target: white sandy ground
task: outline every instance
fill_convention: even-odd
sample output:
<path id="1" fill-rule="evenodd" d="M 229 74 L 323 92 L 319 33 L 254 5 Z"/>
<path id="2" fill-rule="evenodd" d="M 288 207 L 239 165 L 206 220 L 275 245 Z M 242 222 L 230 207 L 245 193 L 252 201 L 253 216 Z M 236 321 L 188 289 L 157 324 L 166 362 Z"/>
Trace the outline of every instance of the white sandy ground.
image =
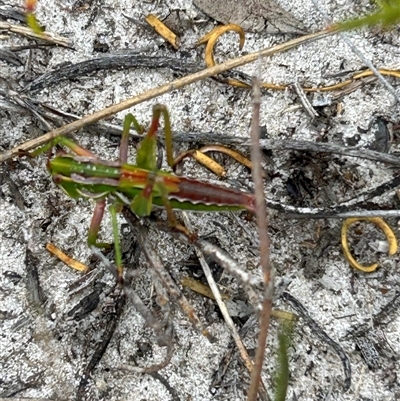
<path id="1" fill-rule="evenodd" d="M 93 207 L 89 202 L 70 200 L 53 184 L 45 169 L 46 157 L 18 161 L 8 169 L 25 200 L 25 210 L 21 211 L 12 200 L 7 183 L 0 187 L 5 196 L 0 198 L 0 392 L 38 378 L 38 382 L 16 396 L 55 399 L 74 399 L 81 374 L 95 342 L 101 340 L 102 330 L 98 328 L 101 311 L 111 300 L 104 295 L 97 310 L 79 322 L 66 320 L 66 313 L 82 299 L 83 294 L 70 295 L 69 286 L 81 276 L 48 254 L 44 247 L 47 242 L 53 243 L 78 260 L 88 263 L 91 255 L 85 241 Z M 350 328 L 362 324 L 371 327 L 371 316 L 390 300 L 399 284 L 399 257 L 383 258 L 382 269 L 371 275 L 353 274 L 336 242 L 320 263 L 326 263 L 325 287 L 316 280 L 306 279 L 300 265 L 300 244 L 316 238 L 318 225 L 339 226 L 339 221 L 308 222 L 285 219 L 272 211 L 271 258 L 278 271 L 277 286 L 288 291 L 303 303 L 311 315 L 333 339 L 340 342 L 351 361 L 352 385 L 348 392 L 343 392 L 343 368 L 338 356 L 299 321 L 290 354 L 290 383 L 287 399 L 312 400 L 398 400 L 400 396 L 397 361 L 381 358 L 383 369 L 370 371 L 355 348 L 354 340 L 344 338 Z M 89 14 L 84 11 L 70 11 L 73 1 L 39 2 L 38 17 L 48 30 L 72 38 L 76 51 L 53 48 L 47 67 L 35 62 L 35 69 L 47 70 L 64 62 L 77 62 L 100 56 L 92 52 L 94 38 L 99 34 L 113 51 L 128 48 L 172 55 L 171 48 L 158 49 L 160 39 L 138 28 L 122 14 L 141 20 L 149 11 L 163 17 L 172 9 L 183 9 L 188 17 L 196 17 L 196 11 L 190 1 L 162 1 L 159 5 L 143 2 L 104 0 L 95 22 L 83 31 Z M 187 296 L 219 342 L 212 344 L 194 329 L 174 304 L 174 323 L 177 333 L 176 351 L 170 364 L 160 372 L 182 400 L 244 400 L 249 380 L 244 368 L 234 363 L 223 388 L 213 397 L 208 390 L 212 375 L 226 351 L 230 338 L 227 328 L 216 313 L 205 315 L 212 302 L 185 290 Z M 161 382 L 149 376 L 124 372 L 119 369 L 134 356 L 143 365 L 161 361 L 165 351 L 154 344 L 154 337 L 129 301 L 111 342 L 87 385 L 87 399 L 168 401 L 174 399 Z M 195 131 L 248 136 L 251 117 L 251 98 L 249 93 L 207 80 L 162 96 L 156 101 L 168 105 L 175 132 Z M 338 82 L 330 76 L 344 70 L 355 70 L 365 66 L 338 37 L 331 37 L 241 68 L 250 75 L 260 72 L 263 81 L 317 86 Z M 75 82 L 66 82 L 42 91 L 37 98 L 63 110 L 84 115 L 174 79 L 168 70 L 152 71 L 132 69 L 120 72 L 102 72 Z M 328 137 L 339 143 L 358 134 L 357 127 L 365 129 L 375 114 L 399 121 L 398 106 L 381 84 L 375 83 L 342 98 L 343 114 L 332 118 Z M 255 222 L 244 222 L 251 235 L 246 234 L 230 214 L 194 215 L 190 218 L 200 235 L 213 234 L 224 248 L 246 268 L 257 269 L 259 257 L 252 247 L 256 237 Z M 309 117 L 301 110 L 278 115 L 281 111 L 294 104 L 294 94 L 287 92 L 270 92 L 262 98 L 261 124 L 267 127 L 270 138 L 316 140 L 320 134 L 310 123 Z M 398 31 L 383 33 L 376 30 L 348 34 L 359 49 L 379 67 L 398 68 L 400 60 Z M 12 283 L 9 271 L 25 277 L 25 249 L 28 242 L 39 262 L 40 279 L 47 301 L 44 314 L 29 306 L 24 280 Z M 0 111 L 0 153 L 41 133 L 30 118 Z M 164 262 L 177 278 L 187 274 L 181 269 L 192 250 L 167 236 L 153 231 L 151 238 Z M 341 157 L 364 180 L 361 190 L 373 188 L 391 177 L 393 171 L 382 164 Z M 285 155 L 275 154 L 272 171 L 280 173 L 268 185 L 267 191 L 283 202 L 289 202 L 284 184 L 290 173 Z M 328 13 L 335 21 L 368 8 L 369 1 L 336 0 L 322 3 Z M 293 2 L 292 11 L 311 31 L 325 26 L 310 0 Z M 80 142 L 104 158 L 114 160 L 118 150 L 104 137 L 80 136 Z M 400 352 L 400 320 L 398 310 L 381 332 L 397 360 Z M 264 380 L 269 388 L 274 370 L 273 349 L 276 345 L 277 323 L 272 321 L 265 365 Z M 248 34 L 243 52 L 252 52 L 283 40 L 282 36 L 270 37 Z M 217 49 L 217 61 L 238 56 L 236 35 L 222 37 Z M 209 23 L 185 30 L 181 47 L 194 54 L 193 43 L 213 26 Z M 146 302 L 150 300 L 150 285 L 146 264 L 141 257 L 136 289 Z M 148 123 L 151 115 L 152 100 L 130 109 L 142 123 Z M 231 162 L 228 166 L 231 177 L 240 177 L 242 183 L 250 183 L 248 172 Z M 1 63 L 0 76 L 16 79 L 22 70 Z M 189 164 L 185 173 L 205 178 L 213 177 L 194 164 Z M 338 202 L 351 197 L 352 192 L 332 187 Z M 256 329 L 244 339 L 250 349 L 256 347 Z M 108 217 L 103 224 L 102 239 L 111 240 Z M 1 41 L 4 46 L 23 43 L 17 36 Z M 136 353 L 143 344 L 151 344 L 142 358 Z M 229 291 L 238 291 L 238 282 L 228 279 Z M 371 138 L 361 135 L 359 146 L 367 145 Z M 113 279 L 107 272 L 102 280 L 110 286 Z M 275 306 L 289 310 L 288 305 L 278 300 Z M 26 318 L 28 322 L 18 329 L 15 324 Z M 397 220 L 390 220 L 391 224 L 398 234 Z M 85 334 L 92 343 L 85 343 Z"/>

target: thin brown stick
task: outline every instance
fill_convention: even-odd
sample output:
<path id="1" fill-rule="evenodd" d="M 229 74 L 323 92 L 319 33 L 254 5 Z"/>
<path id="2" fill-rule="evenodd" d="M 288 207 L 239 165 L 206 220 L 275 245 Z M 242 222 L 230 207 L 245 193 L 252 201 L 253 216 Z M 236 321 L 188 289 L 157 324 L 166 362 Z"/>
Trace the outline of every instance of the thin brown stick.
<path id="1" fill-rule="evenodd" d="M 220 73 L 231 69 L 254 61 L 262 57 L 271 56 L 280 52 L 286 51 L 299 45 L 320 39 L 337 33 L 338 29 L 330 29 L 307 35 L 291 40 L 287 42 L 246 55 L 198 72 L 149 90 L 141 94 L 123 101 L 119 103 L 98 111 L 81 119 L 49 132 L 40 137 L 36 138 L 7 151 L 0 155 L 0 163 L 5 161 L 12 157 L 40 146 L 60 135 L 67 135 L 81 128 L 86 125 L 91 124 L 115 114 L 121 111 L 164 94 L 193 83 L 216 75 Z"/>
<path id="2" fill-rule="evenodd" d="M 252 173 L 255 191 L 257 225 L 260 244 L 260 263 L 262 268 L 265 288 L 264 298 L 260 318 L 260 331 L 258 339 L 258 344 L 248 394 L 248 401 L 256 401 L 261 378 L 261 374 L 264 358 L 265 348 L 270 320 L 271 315 L 274 281 L 271 271 L 270 260 L 270 241 L 268 233 L 268 220 L 264 193 L 263 174 L 261 162 L 262 156 L 259 144 L 260 130 L 260 112 L 261 96 L 259 79 L 255 78 L 253 82 L 253 113 L 251 131 L 251 157 L 253 165 Z"/>

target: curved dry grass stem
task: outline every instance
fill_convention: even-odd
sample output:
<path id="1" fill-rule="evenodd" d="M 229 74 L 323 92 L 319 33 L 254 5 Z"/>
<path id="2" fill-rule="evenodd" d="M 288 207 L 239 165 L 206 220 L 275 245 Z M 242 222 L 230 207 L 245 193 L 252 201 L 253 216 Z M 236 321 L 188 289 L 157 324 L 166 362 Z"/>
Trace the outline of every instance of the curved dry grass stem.
<path id="1" fill-rule="evenodd" d="M 240 57 L 215 66 L 184 77 L 171 82 L 149 90 L 143 93 L 106 108 L 49 132 L 41 136 L 0 154 L 0 163 L 42 145 L 59 136 L 72 133 L 87 125 L 95 123 L 101 120 L 133 106 L 152 99 L 169 92 L 196 82 L 219 74 L 223 72 L 254 61 L 260 58 L 270 56 L 293 48 L 299 45 L 320 39 L 337 33 L 339 29 L 330 29 L 321 31 L 311 34 L 302 36 L 293 40 Z"/>
<path id="2" fill-rule="evenodd" d="M 367 70 L 355 73 L 350 78 L 345 80 L 345 81 L 330 85 L 325 86 L 309 87 L 301 87 L 304 92 L 327 92 L 340 90 L 351 84 L 356 81 L 363 79 L 361 78 L 371 77 L 375 77 L 375 72 L 368 68 Z M 291 85 L 285 84 L 260 83 L 264 89 L 275 90 L 285 90 Z M 394 70 L 381 68 L 376 70 L 383 76 L 388 76 L 396 78 L 400 78 L 400 70 Z"/>
<path id="3" fill-rule="evenodd" d="M 390 226 L 380 217 L 357 217 L 353 218 L 347 218 L 343 223 L 341 231 L 341 241 L 344 255 L 346 259 L 352 267 L 356 269 L 366 273 L 373 272 L 379 267 L 378 263 L 374 263 L 369 266 L 360 265 L 352 255 L 349 248 L 348 241 L 348 232 L 350 225 L 361 221 L 365 221 L 373 223 L 381 229 L 385 235 L 389 244 L 388 254 L 393 255 L 397 253 L 398 247 L 396 236 Z"/>
<path id="4" fill-rule="evenodd" d="M 239 35 L 239 51 L 243 48 L 245 41 L 245 33 L 241 26 L 234 24 L 226 24 L 228 25 L 219 26 L 213 29 L 213 30 L 198 41 L 198 44 L 206 43 L 205 56 L 205 63 L 208 68 L 215 66 L 214 53 L 213 55 L 215 45 L 219 37 L 225 33 L 231 31 L 237 32 Z M 247 88 L 250 86 L 238 80 L 228 78 L 227 82 L 229 85 Z"/>

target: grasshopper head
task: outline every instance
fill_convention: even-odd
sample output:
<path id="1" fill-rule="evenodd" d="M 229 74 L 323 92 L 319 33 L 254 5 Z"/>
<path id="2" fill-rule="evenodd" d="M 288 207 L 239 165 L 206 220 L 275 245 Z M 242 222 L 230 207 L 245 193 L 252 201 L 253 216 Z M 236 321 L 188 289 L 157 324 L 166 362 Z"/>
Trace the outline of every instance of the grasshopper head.
<path id="1" fill-rule="evenodd" d="M 83 196 L 81 194 L 77 189 L 76 184 L 70 177 L 66 177 L 59 174 L 52 174 L 53 178 L 53 182 L 59 187 L 70 197 L 74 199 L 77 199 Z"/>

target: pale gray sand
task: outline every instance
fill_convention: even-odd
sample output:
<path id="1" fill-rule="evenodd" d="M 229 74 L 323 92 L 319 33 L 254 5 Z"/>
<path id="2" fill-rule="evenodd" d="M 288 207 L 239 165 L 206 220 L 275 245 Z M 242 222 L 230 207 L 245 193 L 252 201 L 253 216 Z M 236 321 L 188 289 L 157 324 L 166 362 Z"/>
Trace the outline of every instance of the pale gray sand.
<path id="1" fill-rule="evenodd" d="M 0 272 L 1 359 L 0 386 L 3 398 L 22 388 L 29 387 L 15 396 L 75 400 L 80 378 L 97 341 L 101 341 L 106 310 L 112 299 L 103 293 L 98 308 L 79 322 L 67 320 L 67 314 L 88 291 L 70 295 L 69 286 L 81 276 L 48 254 L 44 247 L 50 241 L 78 260 L 88 264 L 91 254 L 85 241 L 93 207 L 88 201 L 73 201 L 56 188 L 47 173 L 44 156 L 36 160 L 24 160 L 8 167 L 8 174 L 23 196 L 25 207 L 20 211 L 11 195 L 9 183 L 3 182 L 0 194 Z M 296 221 L 272 212 L 271 231 L 272 259 L 277 271 L 278 292 L 284 289 L 300 300 L 312 316 L 334 340 L 339 341 L 352 363 L 352 384 L 348 393 L 343 390 L 343 365 L 336 354 L 299 322 L 290 359 L 291 376 L 288 399 L 295 393 L 300 400 L 394 400 L 400 393 L 398 380 L 394 376 L 399 364 L 383 352 L 380 356 L 381 369 L 370 371 L 356 348 L 354 339 L 344 337 L 352 326 L 364 324 L 369 328 L 373 344 L 383 344 L 397 358 L 400 348 L 399 312 L 392 314 L 389 324 L 372 333 L 371 317 L 392 298 L 399 283 L 398 256 L 381 258 L 382 268 L 376 273 L 366 276 L 354 273 L 344 259 L 339 245 L 340 221 Z M 209 391 L 211 380 L 230 340 L 228 331 L 210 301 L 185 290 L 189 299 L 218 340 L 214 345 L 194 330 L 177 305 L 173 305 L 177 344 L 171 363 L 159 372 L 175 391 L 175 398 L 157 378 L 120 371 L 121 366 L 135 359 L 143 365 L 162 361 L 165 350 L 155 345 L 154 336 L 129 302 L 106 352 L 86 386 L 87 399 L 128 400 L 244 400 L 249 380 L 244 368 L 235 362 L 229 371 L 224 386 L 214 398 Z M 174 51 L 158 37 L 129 21 L 124 15 L 143 21 L 148 12 L 165 17 L 170 9 L 183 9 L 182 18 L 204 19 L 188 1 L 163 1 L 160 5 L 142 2 L 105 0 L 91 26 L 84 30 L 93 9 L 69 11 L 74 2 L 41 2 L 38 11 L 39 20 L 51 31 L 72 38 L 76 51 L 52 48 L 50 59 L 41 63 L 41 51 L 33 62 L 34 72 L 45 71 L 65 62 L 79 62 L 103 55 L 92 51 L 96 36 L 113 51 L 129 48 L 156 55 L 174 56 Z M 294 139 L 316 141 L 325 137 L 331 142 L 350 145 L 358 135 L 357 147 L 367 147 L 374 135 L 365 132 L 374 116 L 384 116 L 393 122 L 399 121 L 398 107 L 382 84 L 373 83 L 340 99 L 341 112 L 314 127 L 304 110 L 282 112 L 296 104 L 294 92 L 271 92 L 263 96 L 261 122 L 272 140 Z M 222 135 L 248 136 L 251 117 L 251 97 L 249 92 L 205 80 L 130 109 L 144 125 L 150 121 L 152 105 L 157 101 L 168 105 L 174 130 L 178 132 L 212 132 Z M 74 114 L 85 115 L 174 79 L 174 73 L 167 70 L 132 70 L 108 71 L 48 88 L 34 95 L 37 99 Z M 331 37 L 241 68 L 249 76 L 260 73 L 263 81 L 278 83 L 298 82 L 305 86 L 329 85 L 339 81 L 334 75 L 344 71 L 357 70 L 365 66 L 338 37 Z M 317 182 L 315 169 L 320 161 L 310 153 L 304 165 L 305 181 L 314 179 L 314 185 L 321 185 L 322 198 L 339 203 L 388 180 L 395 172 L 386 166 L 358 159 L 335 157 L 326 172 L 332 178 L 332 186 Z M 252 235 L 247 234 L 229 214 L 192 214 L 191 219 L 200 235 L 211 235 L 245 267 L 254 269 L 259 261 L 253 246 L 256 236 L 255 222 L 243 222 Z M 380 68 L 399 68 L 398 33 L 375 30 L 348 34 L 358 48 Z M 0 116 L 0 152 L 42 133 L 30 117 L 1 111 Z M 267 189 L 268 198 L 294 204 L 287 194 L 285 182 L 303 162 L 289 162 L 288 152 L 274 152 L 271 181 Z M 168 236 L 153 231 L 151 238 L 167 266 L 178 279 L 188 272 L 183 267 L 192 251 Z M 16 280 L 26 275 L 25 251 L 27 242 L 38 260 L 40 280 L 47 300 L 44 315 L 29 305 L 24 280 Z M 319 271 L 326 270 L 323 278 L 306 278 L 309 259 L 303 267 L 301 262 L 307 250 L 304 243 L 316 241 L 318 229 L 328 229 L 336 235 L 328 252 L 318 260 Z M 293 3 L 292 12 L 311 31 L 323 28 L 324 22 L 310 1 L 303 0 Z M 105 159 L 116 160 L 118 148 L 102 136 L 79 135 L 79 141 Z M 369 1 L 362 1 L 362 6 L 346 0 L 325 2 L 326 11 L 336 21 L 367 9 Z M 182 49 L 194 56 L 193 43 L 212 28 L 212 23 L 189 25 L 181 37 Z M 217 47 L 217 62 L 240 55 L 235 33 L 223 37 Z M 283 40 L 282 36 L 248 34 L 243 52 L 252 52 Z M 277 323 L 273 322 L 270 330 L 264 379 L 269 388 L 274 370 L 273 348 L 276 344 Z M 147 265 L 141 256 L 136 290 L 147 304 L 150 300 L 150 279 L 146 271 Z M 249 184 L 251 175 L 235 163 L 228 162 L 229 175 Z M 0 62 L 0 75 L 17 80 L 24 68 Z M 203 178 L 216 179 L 194 163 L 187 163 L 184 174 Z M 111 241 L 109 215 L 103 223 L 102 239 Z M 2 47 L 26 43 L 15 36 L 2 40 Z M 313 199 L 305 192 L 306 201 L 297 204 L 318 206 L 319 196 Z M 256 347 L 254 332 L 244 339 L 250 350 Z M 103 278 L 109 292 L 114 279 L 107 272 Z M 239 288 L 235 279 L 225 281 L 232 292 Z M 276 307 L 291 310 L 288 305 L 278 299 Z M 390 151 L 396 155 L 398 146 L 395 140 Z M 397 219 L 388 221 L 397 232 Z M 27 54 L 19 53 L 24 61 Z M 25 318 L 26 323 L 16 327 Z"/>

